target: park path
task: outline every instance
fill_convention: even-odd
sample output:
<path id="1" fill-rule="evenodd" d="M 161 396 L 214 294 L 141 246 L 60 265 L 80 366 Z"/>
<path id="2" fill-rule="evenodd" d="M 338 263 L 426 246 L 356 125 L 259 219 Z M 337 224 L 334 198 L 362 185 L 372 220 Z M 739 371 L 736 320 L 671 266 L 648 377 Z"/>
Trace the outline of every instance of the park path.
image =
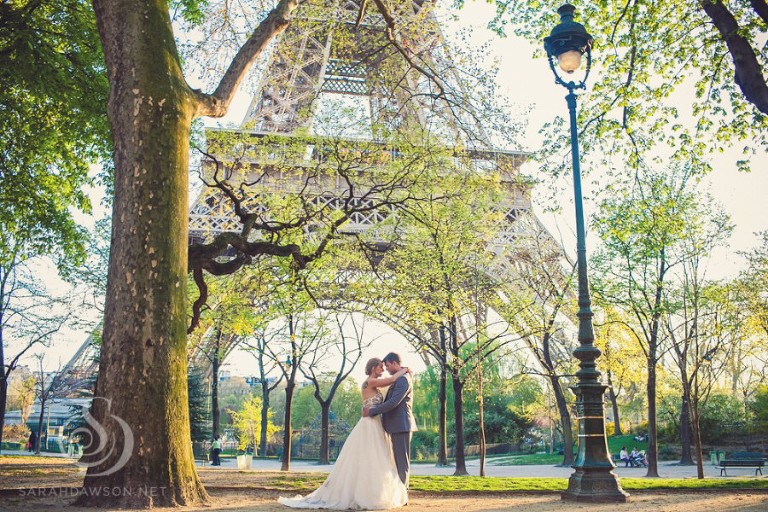
<path id="1" fill-rule="evenodd" d="M 486 476 L 497 477 L 543 477 L 568 478 L 573 472 L 573 468 L 548 465 L 529 465 L 505 466 L 486 464 Z M 673 463 L 660 463 L 658 470 L 661 478 L 695 478 L 697 474 L 696 466 L 683 466 Z M 453 474 L 455 467 L 437 467 L 433 464 L 412 463 L 412 474 L 420 476 L 436 475 L 443 476 L 448 476 Z M 312 461 L 291 461 L 291 470 L 299 472 L 329 472 L 333 466 L 321 466 Z M 281 465 L 279 461 L 271 459 L 253 459 L 252 469 L 258 470 L 279 471 Z M 647 470 L 643 468 L 627 468 L 620 466 L 614 470 L 618 476 L 631 478 L 644 477 Z M 719 470 L 707 462 L 704 466 L 705 477 L 719 477 Z M 475 460 L 467 461 L 467 469 L 470 475 L 479 475 L 479 462 Z M 222 468 L 236 469 L 235 460 L 230 459 L 223 462 Z M 752 476 L 755 470 L 745 470 L 738 472 L 737 476 Z"/>

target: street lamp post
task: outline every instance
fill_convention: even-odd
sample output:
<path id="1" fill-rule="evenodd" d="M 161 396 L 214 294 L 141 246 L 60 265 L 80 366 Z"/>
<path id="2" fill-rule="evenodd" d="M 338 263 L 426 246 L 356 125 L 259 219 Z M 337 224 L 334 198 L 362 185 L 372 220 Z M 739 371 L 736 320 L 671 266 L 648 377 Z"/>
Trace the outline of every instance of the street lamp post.
<path id="1" fill-rule="evenodd" d="M 597 369 L 595 360 L 602 354 L 594 345 L 594 336 L 587 270 L 584 218 L 582 199 L 576 111 L 576 90 L 585 88 L 591 65 L 591 50 L 593 39 L 582 25 L 573 21 L 575 6 L 566 3 L 557 10 L 561 17 L 560 22 L 544 40 L 545 49 L 557 83 L 569 90 L 566 99 L 570 116 L 571 141 L 577 238 L 578 304 L 579 329 L 578 334 L 579 347 L 572 353 L 579 361 L 579 369 L 576 373 L 578 381 L 572 389 L 576 395 L 576 404 L 579 427 L 578 455 L 573 466 L 575 470 L 569 480 L 568 488 L 562 495 L 563 500 L 590 502 L 625 502 L 629 495 L 623 491 L 613 469 L 606 441 L 603 398 L 606 388 L 600 381 L 600 373 Z M 572 79 L 573 73 L 579 69 L 584 55 L 587 61 L 583 76 L 578 80 Z"/>

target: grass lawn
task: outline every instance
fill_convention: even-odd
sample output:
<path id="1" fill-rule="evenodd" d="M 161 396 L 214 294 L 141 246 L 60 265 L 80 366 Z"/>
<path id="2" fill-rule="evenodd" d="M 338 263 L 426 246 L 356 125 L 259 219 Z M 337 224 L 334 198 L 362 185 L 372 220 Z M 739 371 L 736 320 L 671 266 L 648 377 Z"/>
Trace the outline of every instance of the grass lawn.
<path id="1" fill-rule="evenodd" d="M 411 490 L 432 493 L 461 493 L 560 492 L 567 488 L 568 478 L 523 478 L 463 476 L 411 476 Z M 0 488 L 60 486 L 64 485 L 77 486 L 81 484 L 83 476 L 72 459 L 58 457 L 0 456 Z M 247 488 L 303 493 L 315 490 L 328 476 L 321 473 L 262 471 L 224 471 L 202 467 L 199 472 L 205 485 L 213 487 L 241 486 Z M 621 478 L 621 486 L 628 491 L 643 491 L 740 490 L 768 490 L 768 478 L 741 477 L 686 479 Z"/>
<path id="2" fill-rule="evenodd" d="M 647 440 L 639 442 L 634 439 L 634 435 L 621 435 L 619 436 L 611 436 L 607 438 L 609 450 L 611 454 L 618 454 L 623 446 L 626 447 L 627 451 L 631 451 L 634 446 L 640 451 L 643 450 L 648 451 L 648 442 Z"/>
<path id="3" fill-rule="evenodd" d="M 487 463 L 495 465 L 557 465 L 562 463 L 563 455 L 540 453 L 533 454 L 506 455 L 487 457 Z"/>
<path id="4" fill-rule="evenodd" d="M 450 476 L 411 476 L 410 490 L 434 493 L 511 492 L 559 492 L 567 489 L 568 479 L 564 478 L 504 478 L 494 477 L 484 478 L 473 476 L 458 477 Z M 621 485 L 626 491 L 639 490 L 674 490 L 678 491 L 695 490 L 741 490 L 768 489 L 768 480 L 759 478 L 697 479 L 666 479 L 622 478 Z M 265 487 L 270 489 L 306 492 L 315 489 L 325 480 L 326 475 L 303 473 L 302 474 L 280 475 L 265 479 L 260 483 Z"/>
<path id="5" fill-rule="evenodd" d="M 532 454 L 489 456 L 487 462 L 494 465 L 557 465 L 561 463 L 563 459 L 562 455 L 543 453 L 534 453 Z M 639 442 L 634 439 L 634 435 L 622 435 L 620 436 L 612 436 L 607 438 L 608 446 L 610 454 L 618 454 L 624 445 L 629 452 L 635 446 L 638 450 L 648 450 L 648 441 Z M 574 454 L 579 449 L 574 446 Z"/>

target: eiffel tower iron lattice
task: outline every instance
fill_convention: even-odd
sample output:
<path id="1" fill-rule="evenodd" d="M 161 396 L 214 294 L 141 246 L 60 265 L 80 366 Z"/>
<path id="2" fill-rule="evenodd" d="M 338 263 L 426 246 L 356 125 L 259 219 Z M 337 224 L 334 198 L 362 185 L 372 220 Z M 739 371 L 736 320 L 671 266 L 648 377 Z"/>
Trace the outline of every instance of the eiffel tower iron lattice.
<path id="1" fill-rule="evenodd" d="M 366 140 L 359 142 L 363 151 L 388 151 L 394 156 L 397 152 L 384 137 L 391 125 L 416 124 L 442 134 L 470 149 L 472 165 L 486 169 L 505 170 L 508 195 L 505 205 L 507 220 L 517 219 L 530 209 L 529 189 L 518 174 L 518 168 L 527 156 L 521 152 L 494 149 L 482 139 L 460 140 L 469 132 L 482 134 L 483 128 L 474 116 L 464 119 L 451 105 L 467 99 L 459 80 L 448 91 L 450 80 L 424 78 L 414 66 L 394 49 L 386 37 L 387 28 L 382 16 L 368 13 L 360 17 L 360 2 L 344 1 L 327 7 L 320 22 L 309 22 L 307 13 L 285 31 L 273 53 L 258 92 L 255 96 L 239 130 L 208 130 L 208 136 L 238 133 L 244 137 L 241 143 L 254 151 L 237 162 L 239 166 L 250 165 L 262 171 L 279 164 L 283 169 L 279 176 L 265 174 L 260 184 L 270 181 L 285 192 L 307 190 L 298 174 L 286 178 L 284 169 L 291 166 L 298 170 L 322 161 L 329 151 L 312 136 L 317 119 L 317 105 L 326 95 L 356 96 L 359 104 L 365 103 L 371 128 Z M 400 2 L 398 43 L 423 61 L 422 67 L 437 77 L 439 73 L 455 77 L 455 71 L 429 2 Z M 219 189 L 208 188 L 203 190 L 190 210 L 190 235 L 194 241 L 210 235 L 238 229 L 240 223 Z M 369 196 L 349 198 L 356 207 L 344 230 L 357 233 L 383 220 L 388 212 L 369 207 L 376 199 Z M 315 190 L 316 194 L 311 200 L 320 208 L 341 209 L 342 195 Z M 232 162 L 237 155 L 223 154 L 209 144 L 209 157 L 217 163 Z M 265 211 L 254 194 L 245 200 L 249 209 Z M 387 72 L 395 77 L 389 80 L 382 78 Z M 433 91 L 438 80 L 442 91 Z"/>
<path id="2" fill-rule="evenodd" d="M 277 41 L 263 78 L 239 129 L 207 129 L 208 145 L 201 174 L 206 185 L 190 209 L 191 262 L 195 245 L 213 245 L 215 240 L 230 241 L 235 234 L 246 237 L 238 243 L 260 243 L 264 235 L 296 222 L 274 218 L 267 195 L 302 194 L 305 231 L 315 230 L 309 218 L 344 219 L 335 229 L 338 234 L 364 233 L 397 213 L 398 203 L 382 197 L 388 192 L 372 182 L 350 184 L 350 175 L 360 176 L 373 169 L 408 157 L 400 139 L 392 141 L 392 134 L 411 126 L 440 140 L 440 146 L 455 158 L 443 158 L 482 172 L 499 173 L 505 197 L 494 208 L 503 214 L 504 224 L 494 244 L 501 248 L 545 233 L 553 250 L 563 253 L 532 212 L 529 181 L 518 170 L 527 157 L 524 152 L 495 149 L 487 140 L 480 118 L 467 104 L 471 94 L 464 90 L 429 1 L 397 2 L 392 14 L 399 30 L 393 35 L 382 15 L 368 10 L 361 14 L 360 1 L 327 2 L 321 10 L 297 12 L 297 19 Z M 339 96 L 362 111 L 364 128 L 351 135 L 341 125 L 333 136 L 323 134 L 320 112 L 325 97 Z M 500 281 L 511 273 L 523 271 L 524 264 L 500 257 L 491 271 Z M 231 245 L 219 254 L 234 265 L 247 259 Z M 359 166 L 345 174 L 337 172 L 348 155 Z M 246 232 L 249 221 L 262 228 Z M 233 346 L 238 337 L 231 337 L 228 342 Z M 206 365 L 197 353 L 193 358 Z"/>

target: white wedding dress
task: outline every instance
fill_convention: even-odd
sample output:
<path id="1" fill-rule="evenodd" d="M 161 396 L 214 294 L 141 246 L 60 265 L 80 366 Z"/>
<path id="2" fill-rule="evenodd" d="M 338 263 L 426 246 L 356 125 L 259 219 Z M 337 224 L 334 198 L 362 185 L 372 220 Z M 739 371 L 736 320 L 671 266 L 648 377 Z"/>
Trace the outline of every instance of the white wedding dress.
<path id="1" fill-rule="evenodd" d="M 278 502 L 291 508 L 379 510 L 403 506 L 407 501 L 407 489 L 398 476 L 392 453 L 389 435 L 384 432 L 380 415 L 373 417 L 362 417 L 350 433 L 326 481 L 316 490 L 305 497 L 298 495 L 293 498 L 279 497 Z M 370 407 L 383 401 L 382 394 L 378 394 L 363 402 L 363 407 Z"/>

